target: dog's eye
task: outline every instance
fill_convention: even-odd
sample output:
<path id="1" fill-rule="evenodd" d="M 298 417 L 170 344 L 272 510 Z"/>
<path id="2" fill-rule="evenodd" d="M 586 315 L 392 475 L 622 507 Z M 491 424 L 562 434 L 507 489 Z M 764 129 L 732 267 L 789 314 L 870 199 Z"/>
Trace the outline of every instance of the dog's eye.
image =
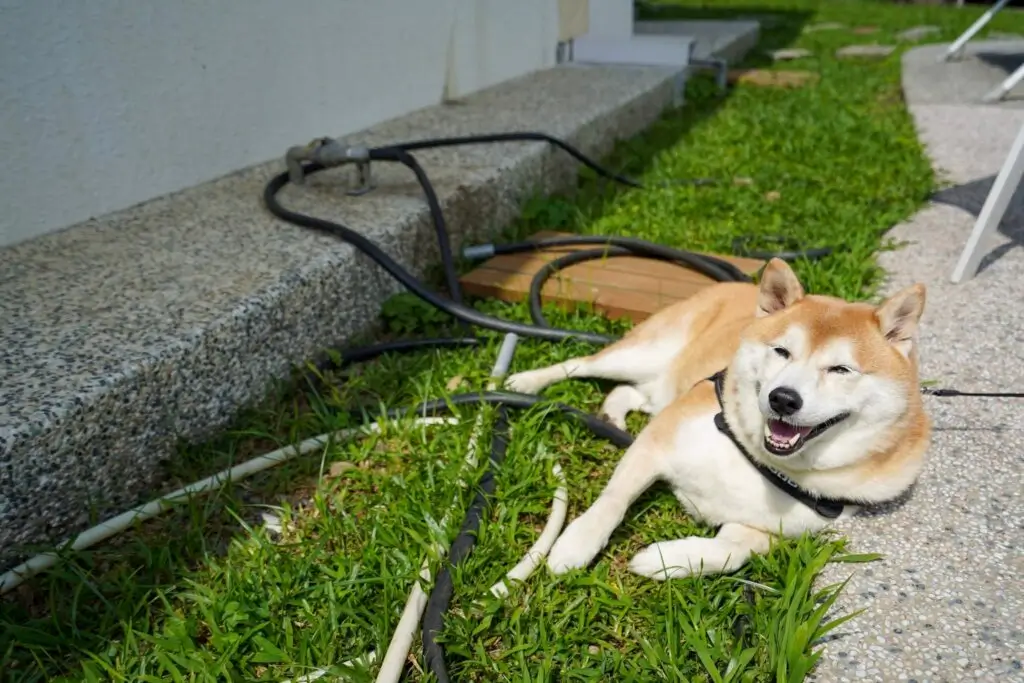
<path id="1" fill-rule="evenodd" d="M 790 359 L 791 355 L 789 351 L 783 347 L 779 346 L 774 346 L 773 349 L 776 354 L 781 357 L 785 359 Z"/>
<path id="2" fill-rule="evenodd" d="M 848 374 L 852 372 L 850 368 L 846 366 L 840 365 L 828 367 L 828 373 L 844 375 Z"/>

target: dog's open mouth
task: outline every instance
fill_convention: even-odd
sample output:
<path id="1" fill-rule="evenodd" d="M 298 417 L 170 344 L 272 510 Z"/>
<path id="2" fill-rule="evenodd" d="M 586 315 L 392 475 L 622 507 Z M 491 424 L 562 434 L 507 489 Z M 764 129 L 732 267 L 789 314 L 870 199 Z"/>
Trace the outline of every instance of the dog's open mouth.
<path id="1" fill-rule="evenodd" d="M 848 414 L 844 413 L 836 416 L 822 423 L 812 426 L 802 426 L 789 423 L 779 419 L 770 418 L 766 420 L 764 431 L 764 443 L 766 450 L 773 454 L 782 456 L 794 454 L 807 442 L 848 417 Z"/>

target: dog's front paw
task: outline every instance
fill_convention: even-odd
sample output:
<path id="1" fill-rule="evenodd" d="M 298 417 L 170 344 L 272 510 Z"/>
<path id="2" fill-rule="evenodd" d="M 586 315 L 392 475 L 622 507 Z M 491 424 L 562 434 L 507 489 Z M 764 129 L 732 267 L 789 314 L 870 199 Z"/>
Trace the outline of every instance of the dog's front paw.
<path id="1" fill-rule="evenodd" d="M 531 394 L 536 394 L 547 385 L 540 370 L 534 370 L 514 374 L 510 376 L 505 380 L 504 385 L 508 390 L 520 393 Z"/>
<path id="2" fill-rule="evenodd" d="M 678 579 L 700 573 L 705 567 L 705 552 L 707 548 L 703 547 L 709 539 L 693 537 L 684 539 L 651 544 L 634 556 L 629 564 L 629 568 L 633 573 L 657 580 Z"/>
<path id="3" fill-rule="evenodd" d="M 549 553 L 547 563 L 553 574 L 560 575 L 572 570 L 585 567 L 592 561 L 605 545 L 609 536 L 598 517 L 590 513 L 586 513 L 574 521 L 566 528 Z"/>

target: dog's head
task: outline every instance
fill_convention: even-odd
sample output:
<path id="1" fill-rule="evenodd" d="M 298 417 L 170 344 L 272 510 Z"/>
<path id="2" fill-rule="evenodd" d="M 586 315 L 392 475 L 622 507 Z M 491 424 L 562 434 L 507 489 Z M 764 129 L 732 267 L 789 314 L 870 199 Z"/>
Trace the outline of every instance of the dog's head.
<path id="1" fill-rule="evenodd" d="M 918 283 L 895 294 L 878 306 L 807 294 L 787 263 L 775 258 L 764 269 L 759 286 L 757 317 L 744 332 L 739 348 L 729 368 L 725 401 L 727 417 L 745 446 L 759 459 L 793 472 L 832 470 L 851 466 L 897 446 L 902 434 L 923 420 L 917 370 L 917 330 L 925 303 L 925 287 Z"/>

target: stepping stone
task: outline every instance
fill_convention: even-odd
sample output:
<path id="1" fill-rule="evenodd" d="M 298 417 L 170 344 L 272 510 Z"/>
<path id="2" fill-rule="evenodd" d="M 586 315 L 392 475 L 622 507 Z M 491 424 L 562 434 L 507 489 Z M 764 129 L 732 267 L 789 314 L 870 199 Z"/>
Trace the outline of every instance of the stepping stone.
<path id="1" fill-rule="evenodd" d="M 816 24 L 808 25 L 803 29 L 802 33 L 811 33 L 828 30 L 836 30 L 845 28 L 845 25 L 837 22 L 824 22 Z"/>
<path id="2" fill-rule="evenodd" d="M 819 74 L 808 71 L 776 71 L 764 69 L 735 69 L 728 72 L 728 81 L 733 84 L 738 83 L 766 87 L 798 87 L 819 80 Z"/>
<path id="3" fill-rule="evenodd" d="M 841 48 L 835 52 L 836 56 L 840 58 L 859 57 L 869 57 L 882 58 L 888 56 L 895 50 L 895 46 L 887 45 L 850 45 Z"/>
<path id="4" fill-rule="evenodd" d="M 928 36 L 940 32 L 940 27 L 929 25 L 921 25 L 905 30 L 897 35 L 897 39 L 908 41 L 917 41 Z"/>
<path id="5" fill-rule="evenodd" d="M 769 53 L 774 61 L 785 61 L 799 59 L 812 56 L 813 54 L 811 51 L 803 48 L 787 48 L 783 49 L 775 50 Z"/>
<path id="6" fill-rule="evenodd" d="M 874 26 L 861 26 L 853 29 L 852 32 L 857 35 L 868 35 L 873 34 L 878 32 L 878 27 Z"/>

